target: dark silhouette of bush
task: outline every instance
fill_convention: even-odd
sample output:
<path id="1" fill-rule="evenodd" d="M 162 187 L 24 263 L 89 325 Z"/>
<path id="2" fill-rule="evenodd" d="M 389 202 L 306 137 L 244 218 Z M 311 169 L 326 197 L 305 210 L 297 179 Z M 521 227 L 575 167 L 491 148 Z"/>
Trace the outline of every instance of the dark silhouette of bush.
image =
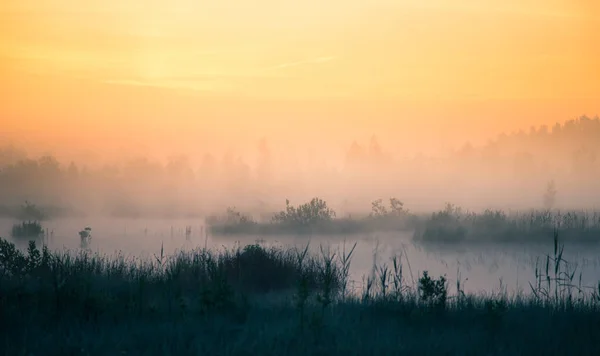
<path id="1" fill-rule="evenodd" d="M 418 288 L 420 296 L 421 301 L 436 308 L 444 309 L 446 307 L 447 295 L 447 289 L 446 280 L 445 276 L 440 276 L 439 279 L 433 279 L 429 276 L 428 271 L 424 271 L 422 276 L 418 282 Z"/>
<path id="2" fill-rule="evenodd" d="M 28 221 L 26 222 L 22 222 L 18 224 L 14 224 L 11 231 L 12 238 L 27 238 L 36 239 L 42 237 L 44 233 L 44 229 L 40 223 L 36 221 Z"/>
<path id="3" fill-rule="evenodd" d="M 319 289 L 323 282 L 320 277 L 316 260 L 308 259 L 302 266 L 298 266 L 295 250 L 291 249 L 266 248 L 258 244 L 253 244 L 232 252 L 225 253 L 222 257 L 222 266 L 231 284 L 246 291 L 265 293 L 273 291 L 289 290 L 295 287 L 300 277 L 307 278 L 309 290 Z M 336 289 L 339 284 L 337 276 L 334 282 Z"/>

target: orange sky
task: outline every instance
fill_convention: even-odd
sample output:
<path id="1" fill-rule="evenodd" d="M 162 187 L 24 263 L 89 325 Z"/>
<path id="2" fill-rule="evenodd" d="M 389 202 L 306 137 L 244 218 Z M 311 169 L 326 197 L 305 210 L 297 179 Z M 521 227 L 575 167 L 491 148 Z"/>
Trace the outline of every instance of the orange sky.
<path id="1" fill-rule="evenodd" d="M 158 153 L 181 150 L 192 151 L 208 145 L 223 148 L 249 144 L 266 135 L 274 140 L 324 142 L 338 148 L 355 138 L 365 139 L 374 133 L 398 149 L 432 147 L 436 149 L 465 140 L 477 141 L 502 131 L 600 113 L 600 6 L 596 0 L 306 0 L 302 1 L 280 0 L 127 0 L 3 0 L 0 4 L 0 140 L 27 137 L 35 147 L 66 151 L 86 149 L 118 153 L 126 146 Z M 400 137 L 406 145 L 394 143 Z"/>

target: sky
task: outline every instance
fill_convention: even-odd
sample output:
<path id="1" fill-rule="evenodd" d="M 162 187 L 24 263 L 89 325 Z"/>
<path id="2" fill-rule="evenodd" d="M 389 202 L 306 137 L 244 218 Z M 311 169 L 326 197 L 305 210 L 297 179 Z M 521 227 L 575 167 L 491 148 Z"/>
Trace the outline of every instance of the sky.
<path id="1" fill-rule="evenodd" d="M 301 0 L 217 0 L 127 0 L 2 0 L 0 10 L 0 140 L 27 145 L 30 149 L 86 158 L 101 156 L 119 158 L 127 154 L 163 155 L 178 152 L 201 155 L 208 150 L 252 150 L 263 136 L 280 147 L 312 147 L 336 153 L 356 139 L 365 140 L 375 134 L 393 150 L 406 153 L 430 152 L 460 145 L 463 141 L 482 142 L 499 133 L 563 121 L 585 114 L 592 116 L 600 114 L 600 6 L 596 0 Z"/>

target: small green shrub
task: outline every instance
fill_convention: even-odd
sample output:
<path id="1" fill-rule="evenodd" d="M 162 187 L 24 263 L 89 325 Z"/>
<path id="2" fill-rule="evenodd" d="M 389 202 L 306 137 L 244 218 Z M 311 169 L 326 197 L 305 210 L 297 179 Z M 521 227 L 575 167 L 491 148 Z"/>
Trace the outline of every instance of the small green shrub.
<path id="1" fill-rule="evenodd" d="M 445 276 L 440 276 L 439 279 L 433 279 L 429 276 L 428 271 L 424 271 L 422 276 L 418 282 L 418 287 L 421 301 L 428 305 L 431 305 L 442 309 L 446 307 L 447 295 L 447 289 L 446 280 Z"/>

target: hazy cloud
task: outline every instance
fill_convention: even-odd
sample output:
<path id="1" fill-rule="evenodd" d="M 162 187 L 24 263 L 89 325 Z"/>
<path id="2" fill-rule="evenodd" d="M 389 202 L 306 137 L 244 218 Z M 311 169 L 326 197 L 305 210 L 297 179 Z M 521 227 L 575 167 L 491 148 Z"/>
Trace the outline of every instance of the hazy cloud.
<path id="1" fill-rule="evenodd" d="M 184 89 L 198 91 L 210 92 L 215 90 L 214 86 L 211 82 L 194 80 L 187 81 L 179 80 L 181 81 L 165 80 L 147 80 L 125 79 L 116 79 L 114 80 L 105 80 L 104 83 L 109 84 L 130 86 L 177 89 Z"/>
<path id="2" fill-rule="evenodd" d="M 319 57 L 312 59 L 293 62 L 284 63 L 271 67 L 266 68 L 265 70 L 273 70 L 299 66 L 304 65 L 311 64 L 315 64 L 328 62 L 333 60 L 337 57 L 329 56 L 322 56 L 324 57 Z"/>
<path id="3" fill-rule="evenodd" d="M 336 58 L 332 56 L 323 56 L 311 59 L 299 61 L 283 63 L 275 66 L 265 68 L 261 70 L 250 70 L 231 73 L 213 73 L 167 74 L 150 78 L 145 78 L 113 79 L 104 81 L 105 83 L 121 85 L 172 88 L 187 89 L 205 91 L 210 91 L 217 90 L 227 84 L 234 84 L 240 80 L 268 78 L 285 78 L 289 76 L 275 70 L 300 66 L 330 62 Z"/>

